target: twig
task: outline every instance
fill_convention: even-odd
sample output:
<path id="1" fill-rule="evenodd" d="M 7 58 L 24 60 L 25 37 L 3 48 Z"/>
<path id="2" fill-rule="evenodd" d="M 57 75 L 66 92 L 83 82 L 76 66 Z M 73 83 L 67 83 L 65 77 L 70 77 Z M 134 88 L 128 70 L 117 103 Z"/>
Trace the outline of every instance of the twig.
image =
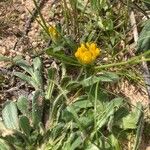
<path id="1" fill-rule="evenodd" d="M 136 10 L 137 9 L 144 14 L 147 18 L 148 20 L 149 18 L 149 17 L 147 13 L 139 6 L 134 2 L 132 0 L 131 5 L 128 6 L 132 9 L 135 9 L 136 6 Z M 122 4 L 127 5 L 123 0 L 119 0 Z"/>
<path id="2" fill-rule="evenodd" d="M 150 73 L 146 62 L 145 61 L 142 61 L 142 67 L 141 65 L 143 72 L 142 74 L 145 82 L 145 83 L 147 91 L 149 98 L 149 104 L 150 102 Z M 138 37 L 138 30 L 137 29 L 135 16 L 133 11 L 131 11 L 130 17 L 131 25 L 134 25 L 133 30 L 134 40 L 137 45 Z M 145 59 L 143 56 L 143 60 Z"/>
<path id="3" fill-rule="evenodd" d="M 38 11 L 35 7 L 35 9 L 33 9 L 32 15 L 27 21 L 25 25 L 24 35 L 27 35 L 30 29 L 31 25 L 31 24 L 35 19 L 36 15 L 37 17 Z M 38 2 L 38 9 L 42 9 L 41 8 L 44 3 L 44 0 L 38 0 L 37 4 Z"/>
<path id="4" fill-rule="evenodd" d="M 9 69 L 1 68 L 0 69 L 0 74 L 7 75 L 12 75 L 12 72 L 10 71 L 7 70 Z"/>
<path id="5" fill-rule="evenodd" d="M 13 50 L 15 50 L 19 41 L 23 38 L 27 36 L 29 31 L 30 31 L 31 25 L 31 24 L 35 19 L 38 13 L 38 10 L 37 9 L 33 9 L 33 12 L 31 16 L 27 21 L 25 24 L 25 28 L 23 34 L 19 40 L 18 38 L 14 45 Z M 45 1 L 43 0 L 38 0 L 38 9 L 41 9 Z"/>
<path id="6" fill-rule="evenodd" d="M 144 14 L 147 18 L 148 19 L 150 19 L 149 15 L 138 5 L 134 2 L 133 1 L 133 5 Z"/>
<path id="7" fill-rule="evenodd" d="M 130 17 L 131 25 L 133 28 L 132 27 L 133 32 L 134 40 L 137 45 L 138 37 L 138 32 L 136 23 L 135 16 L 133 11 L 131 11 Z"/>

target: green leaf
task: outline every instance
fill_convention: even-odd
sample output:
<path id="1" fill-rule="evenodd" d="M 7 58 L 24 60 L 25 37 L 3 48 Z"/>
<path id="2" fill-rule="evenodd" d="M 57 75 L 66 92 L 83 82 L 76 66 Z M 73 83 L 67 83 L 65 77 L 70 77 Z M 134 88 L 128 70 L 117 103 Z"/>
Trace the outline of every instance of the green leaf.
<path id="1" fill-rule="evenodd" d="M 138 124 L 139 119 L 141 115 L 141 111 L 142 111 L 141 107 L 138 103 L 136 108 L 135 106 L 135 110 L 128 115 L 124 117 L 123 116 L 121 127 L 124 129 L 136 129 Z"/>
<path id="2" fill-rule="evenodd" d="M 33 81 L 37 82 L 36 83 L 36 87 L 35 88 L 36 90 L 41 89 L 43 89 L 43 82 L 42 73 L 40 71 L 42 70 L 38 71 L 40 70 L 35 70 L 34 72 L 34 76 L 32 76 Z"/>
<path id="3" fill-rule="evenodd" d="M 2 111 L 2 116 L 4 123 L 7 128 L 14 129 L 19 129 L 18 118 L 17 108 L 15 103 L 11 101 L 10 101 L 6 103 L 5 106 Z"/>
<path id="4" fill-rule="evenodd" d="M 56 75 L 56 69 L 54 68 L 50 68 L 48 71 L 48 84 L 45 98 L 48 99 L 49 99 L 53 96 L 52 95 L 54 88 L 54 84 L 53 80 L 55 79 Z"/>
<path id="5" fill-rule="evenodd" d="M 149 10 L 150 8 L 150 0 L 143 0 L 144 3 Z"/>
<path id="6" fill-rule="evenodd" d="M 41 58 L 36 57 L 33 61 L 33 63 L 34 71 L 33 69 L 27 62 L 22 59 L 18 59 L 15 61 L 17 65 L 18 65 L 28 73 L 29 73 L 30 76 L 27 75 L 23 73 L 19 72 L 15 72 L 14 75 L 17 76 L 28 83 L 29 84 L 30 84 L 36 89 L 40 89 L 38 88 L 42 89 L 43 87 L 42 69 L 42 63 L 40 59 Z"/>
<path id="7" fill-rule="evenodd" d="M 102 72 L 104 73 L 100 75 L 102 83 L 103 82 L 115 82 L 119 80 L 119 76 L 115 73 L 111 72 Z"/>
<path id="8" fill-rule="evenodd" d="M 68 150 L 74 150 L 72 149 L 71 148 L 71 143 L 74 139 L 75 137 L 75 133 L 71 133 L 67 139 L 64 143 L 63 147 L 61 148 L 65 150 L 66 150 L 70 149 Z"/>
<path id="9" fill-rule="evenodd" d="M 113 21 L 110 19 L 105 19 L 103 23 L 106 31 L 112 31 L 114 28 Z"/>
<path id="10" fill-rule="evenodd" d="M 38 86 L 36 82 L 37 81 L 35 81 L 30 77 L 24 74 L 25 73 L 15 72 L 14 75 L 20 78 L 25 81 L 29 84 L 32 85 L 36 90 L 38 87 Z"/>
<path id="11" fill-rule="evenodd" d="M 119 126 L 123 125 L 122 124 L 122 118 L 123 118 L 130 114 L 130 111 L 128 110 L 129 108 L 125 105 L 126 106 L 122 107 L 115 113 L 114 118 L 114 125 Z"/>
<path id="12" fill-rule="evenodd" d="M 43 95 L 41 91 L 40 90 L 36 90 L 38 91 L 35 91 L 32 102 L 32 121 L 34 126 L 37 127 L 39 126 L 39 124 L 42 120 L 43 105 Z"/>
<path id="13" fill-rule="evenodd" d="M 102 9 L 107 10 L 105 9 L 109 9 L 108 8 L 106 0 L 90 0 L 92 9 L 95 11 L 97 11 L 97 13 Z"/>
<path id="14" fill-rule="evenodd" d="M 0 75 L 0 85 L 3 83 L 5 83 L 5 76 L 1 74 Z"/>
<path id="15" fill-rule="evenodd" d="M 69 111 L 65 109 L 62 113 L 61 116 L 62 114 L 62 121 L 63 119 L 65 123 L 66 121 L 66 123 L 72 120 L 73 119 L 72 115 Z"/>
<path id="16" fill-rule="evenodd" d="M 80 66 L 81 65 L 77 62 L 78 61 L 73 58 L 73 57 L 65 55 L 64 53 L 60 51 L 56 53 L 52 51 L 54 50 L 50 48 L 46 50 L 46 53 L 51 56 L 52 56 L 57 59 L 60 60 L 60 61 L 65 63 L 68 64 L 76 66 Z"/>
<path id="17" fill-rule="evenodd" d="M 102 126 L 106 125 L 106 124 L 111 116 L 115 114 L 114 113 L 123 105 L 123 99 L 121 98 L 116 98 L 112 100 L 111 99 L 110 103 L 107 104 L 106 108 L 102 113 L 102 114 L 97 116 L 97 120 L 96 127 L 97 125 L 97 130 L 101 128 Z"/>
<path id="18" fill-rule="evenodd" d="M 21 59 L 18 59 L 18 61 L 17 59 L 15 63 L 17 63 L 15 64 L 19 66 L 31 75 L 33 75 L 33 70 L 31 66 L 29 65 L 30 64 L 25 61 L 26 60 Z"/>
<path id="19" fill-rule="evenodd" d="M 81 81 L 80 82 L 81 85 L 85 87 L 90 86 L 98 82 L 114 82 L 118 80 L 119 79 L 118 75 L 117 75 L 113 73 L 108 72 L 104 72 L 104 73 L 98 76 L 91 76 Z"/>
<path id="20" fill-rule="evenodd" d="M 24 134 L 17 130 L 9 130 L 4 132 L 6 132 L 5 136 L 3 136 L 3 139 L 7 141 L 11 146 L 13 150 L 13 146 L 15 150 L 18 149 L 16 150 L 24 149 L 28 141 L 27 136 L 24 135 Z"/>
<path id="21" fill-rule="evenodd" d="M 93 105 L 90 101 L 86 100 L 79 100 L 81 101 L 77 101 L 70 106 L 73 107 L 77 114 L 81 109 L 84 109 L 92 107 Z"/>
<path id="22" fill-rule="evenodd" d="M 93 39 L 95 38 L 96 35 L 96 30 L 91 31 L 92 32 L 87 35 L 87 37 L 85 37 L 85 38 L 87 38 L 87 42 L 90 42 L 93 41 Z M 84 38 L 84 37 L 83 38 Z"/>
<path id="23" fill-rule="evenodd" d="M 67 76 L 63 77 L 65 78 L 62 78 L 60 85 L 61 83 L 61 87 L 66 88 L 66 87 L 70 82 L 72 80 L 71 77 Z"/>
<path id="24" fill-rule="evenodd" d="M 71 146 L 70 150 L 74 150 L 78 148 L 82 143 L 83 141 L 80 135 L 79 137 L 75 139 L 71 145 Z"/>
<path id="25" fill-rule="evenodd" d="M 137 53 L 147 51 L 145 50 L 150 50 L 150 27 L 149 29 L 150 23 L 150 19 L 148 20 L 147 20 L 140 34 L 137 45 Z"/>
<path id="26" fill-rule="evenodd" d="M 78 114 L 77 114 L 72 106 L 68 107 L 67 108 L 68 112 L 70 112 L 71 113 L 73 118 L 77 124 L 79 128 L 83 133 L 85 129 L 84 128 L 82 123 L 80 122 Z"/>
<path id="27" fill-rule="evenodd" d="M 36 88 L 39 89 L 39 88 L 42 89 L 43 85 L 42 70 L 42 62 L 40 58 L 39 57 L 35 57 L 37 58 L 33 59 L 34 75 L 32 75 L 32 77 L 36 82 L 38 87 Z"/>
<path id="28" fill-rule="evenodd" d="M 33 59 L 33 62 L 34 70 L 39 70 L 39 72 L 42 68 L 42 62 L 40 58 L 38 57 L 37 57 Z"/>
<path id="29" fill-rule="evenodd" d="M 13 150 L 12 147 L 9 146 L 9 143 L 8 143 L 2 139 L 0 139 L 0 150 Z"/>
<path id="30" fill-rule="evenodd" d="M 92 144 L 89 144 L 87 148 L 84 150 L 100 150 L 96 145 L 91 143 Z"/>
<path id="31" fill-rule="evenodd" d="M 21 116 L 19 120 L 19 125 L 23 132 L 28 136 L 30 136 L 31 129 L 32 129 L 30 125 L 29 119 L 25 116 Z"/>
<path id="32" fill-rule="evenodd" d="M 85 131 L 88 127 L 92 127 L 94 122 L 93 117 L 93 116 L 92 112 L 88 111 L 90 112 L 87 111 L 87 116 L 85 117 L 80 117 L 79 120 L 82 125 L 85 129 Z"/>
<path id="33" fill-rule="evenodd" d="M 10 58 L 6 56 L 4 56 L 0 54 L 0 61 L 11 61 L 11 58 Z"/>
<path id="34" fill-rule="evenodd" d="M 23 115 L 28 115 L 29 113 L 29 103 L 26 97 L 22 96 L 18 98 L 20 99 L 17 100 L 17 106 L 19 110 L 20 110 Z"/>
<path id="35" fill-rule="evenodd" d="M 77 1 L 75 0 L 69 0 L 70 3 L 73 9 L 76 9 Z"/>
<path id="36" fill-rule="evenodd" d="M 63 134 L 64 126 L 65 128 L 65 123 L 58 123 L 52 130 L 51 134 L 54 139 L 56 139 L 62 132 Z"/>
<path id="37" fill-rule="evenodd" d="M 133 150 L 139 150 L 140 148 L 140 144 L 142 139 L 143 131 L 143 125 L 145 128 L 144 123 L 145 125 L 144 119 L 144 115 L 142 110 L 143 110 L 142 104 L 141 103 L 137 103 L 137 107 L 140 111 L 141 110 L 138 115 L 139 117 L 137 128 L 135 142 L 133 148 Z"/>
<path id="38" fill-rule="evenodd" d="M 113 148 L 113 150 L 122 150 L 119 144 L 119 142 L 117 138 L 116 138 L 112 133 L 110 137 L 111 139 L 111 145 Z"/>
<path id="39" fill-rule="evenodd" d="M 102 80 L 101 79 L 101 78 L 95 76 L 91 76 L 81 81 L 80 82 L 81 85 L 85 87 L 90 86 Z"/>
<path id="40" fill-rule="evenodd" d="M 93 10 L 98 10 L 98 0 L 91 0 L 90 3 L 91 1 L 91 6 Z"/>

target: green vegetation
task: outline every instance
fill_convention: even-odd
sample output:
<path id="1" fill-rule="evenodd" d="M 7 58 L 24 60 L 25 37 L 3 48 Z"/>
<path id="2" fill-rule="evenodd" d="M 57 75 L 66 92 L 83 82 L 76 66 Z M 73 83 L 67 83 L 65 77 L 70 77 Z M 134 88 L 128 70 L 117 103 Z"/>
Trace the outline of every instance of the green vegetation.
<path id="1" fill-rule="evenodd" d="M 40 11 L 38 12 L 40 20 L 36 19 L 42 28 L 42 32 L 44 32 L 45 40 L 51 40 L 50 46 L 38 54 L 33 60 L 31 65 L 21 57 L 9 58 L 0 55 L 0 61 L 9 61 L 15 66 L 19 67 L 21 71 L 15 72 L 14 75 L 27 83 L 32 89 L 32 98 L 30 99 L 24 95 L 20 96 L 16 102 L 10 100 L 5 103 L 2 110 L 2 120 L 0 123 L 0 149 L 5 150 L 79 150 L 122 150 L 126 149 L 139 150 L 141 141 L 144 123 L 144 109 L 141 103 L 138 103 L 134 106 L 130 105 L 125 98 L 118 95 L 108 87 L 114 87 L 121 79 L 126 78 L 130 81 L 137 81 L 140 85 L 142 79 L 138 69 L 135 73 L 136 65 L 144 61 L 150 61 L 149 40 L 149 35 L 150 29 L 146 28 L 150 23 L 146 23 L 141 34 L 137 45 L 138 53 L 134 56 L 128 56 L 128 61 L 124 58 L 131 51 L 127 47 L 129 40 L 129 18 L 128 14 L 134 5 L 134 2 L 128 1 L 123 2 L 121 1 L 93 0 L 89 1 L 79 0 L 61 0 L 61 7 L 64 18 L 63 24 L 55 24 L 55 26 L 49 25 L 45 20 Z M 96 53 L 93 59 L 92 47 L 88 49 L 89 54 L 85 45 L 80 50 L 80 61 L 74 56 L 80 45 L 88 42 L 96 44 L 100 53 L 98 59 Z M 48 55 L 50 59 L 54 59 L 54 62 L 59 63 L 58 68 L 52 66 L 45 68 L 42 59 L 43 53 Z M 139 5 L 145 8 L 145 4 L 139 1 Z M 37 2 L 34 0 L 35 7 L 38 9 Z M 124 46 L 120 45 L 123 40 Z M 91 61 L 86 61 L 88 57 Z"/>

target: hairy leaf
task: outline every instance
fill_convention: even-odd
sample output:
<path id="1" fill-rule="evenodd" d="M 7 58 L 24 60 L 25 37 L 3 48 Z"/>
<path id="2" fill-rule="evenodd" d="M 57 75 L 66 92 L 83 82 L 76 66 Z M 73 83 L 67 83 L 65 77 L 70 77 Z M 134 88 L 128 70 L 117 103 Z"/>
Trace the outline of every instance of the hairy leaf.
<path id="1" fill-rule="evenodd" d="M 123 99 L 121 98 L 117 98 L 113 99 L 110 103 L 107 104 L 106 108 L 103 112 L 102 114 L 97 116 L 97 122 L 96 127 L 97 125 L 97 131 L 99 129 L 108 122 L 108 120 L 113 114 L 114 116 L 114 114 L 123 104 Z"/>
<path id="2" fill-rule="evenodd" d="M 137 53 L 147 51 L 145 50 L 150 50 L 150 27 L 149 29 L 150 25 L 150 19 L 148 20 L 147 20 L 140 34 L 137 45 Z"/>
<path id="3" fill-rule="evenodd" d="M 10 101 L 6 103 L 4 109 L 2 111 L 2 116 L 4 123 L 7 128 L 14 129 L 19 129 L 18 118 L 17 108 L 15 103 L 11 101 Z"/>
<path id="4" fill-rule="evenodd" d="M 38 127 L 40 122 L 42 121 L 42 117 L 43 105 L 43 96 L 41 91 L 39 90 L 37 90 L 34 95 L 32 102 L 32 117 L 33 125 L 36 127 Z"/>
<path id="5" fill-rule="evenodd" d="M 57 59 L 67 64 L 73 65 L 76 66 L 80 66 L 76 60 L 72 57 L 66 55 L 62 52 L 61 51 L 56 53 L 52 51 L 54 50 L 52 49 L 50 49 L 50 48 L 46 50 L 46 53 L 51 56 L 52 56 Z"/>
<path id="6" fill-rule="evenodd" d="M 17 102 L 17 106 L 18 108 L 22 113 L 24 115 L 28 115 L 29 113 L 29 103 L 26 97 L 22 96 L 20 97 L 19 98 Z"/>
<path id="7" fill-rule="evenodd" d="M 22 59 L 20 59 L 16 61 L 16 64 L 19 66 L 31 75 L 33 75 L 33 70 L 31 66 L 28 64 L 30 63 L 28 63 L 24 60 Z"/>
<path id="8" fill-rule="evenodd" d="M 28 76 L 23 73 L 19 72 L 15 72 L 14 75 L 20 78 L 25 81 L 29 84 L 32 85 L 36 90 L 38 87 L 38 86 L 35 80 L 34 80 L 29 76 Z"/>
<path id="9" fill-rule="evenodd" d="M 11 58 L 10 58 L 6 56 L 4 56 L 0 54 L 0 61 L 11 61 Z"/>
<path id="10" fill-rule="evenodd" d="M 108 72 L 104 72 L 104 73 L 98 76 L 91 76 L 81 81 L 80 80 L 80 84 L 84 86 L 85 87 L 90 86 L 98 82 L 114 82 L 118 80 L 119 79 L 118 75 L 117 75 L 113 73 Z"/>
<path id="11" fill-rule="evenodd" d="M 19 125 L 23 132 L 28 136 L 30 136 L 31 128 L 29 120 L 26 116 L 21 116 L 19 120 Z"/>
<path id="12" fill-rule="evenodd" d="M 141 110 L 141 105 L 137 104 L 137 107 L 134 108 L 136 109 L 125 117 L 123 118 L 122 123 L 122 128 L 125 129 L 136 129 L 138 124 L 139 118 L 140 118 L 142 109 Z"/>
<path id="13" fill-rule="evenodd" d="M 15 150 L 8 144 L 10 143 L 8 143 L 2 139 L 0 139 L 0 150 Z"/>

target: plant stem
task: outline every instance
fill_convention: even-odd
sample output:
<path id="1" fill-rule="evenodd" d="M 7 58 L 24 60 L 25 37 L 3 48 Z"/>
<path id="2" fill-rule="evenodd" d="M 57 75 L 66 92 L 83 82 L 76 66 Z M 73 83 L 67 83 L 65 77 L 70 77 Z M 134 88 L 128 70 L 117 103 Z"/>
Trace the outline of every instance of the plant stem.
<path id="1" fill-rule="evenodd" d="M 116 63 L 108 64 L 100 66 L 96 66 L 95 69 L 96 70 L 98 71 L 99 70 L 113 67 L 122 66 L 133 64 L 137 64 L 144 61 L 150 61 L 150 58 L 141 59 L 141 58 L 137 60 L 135 59 L 131 59 L 127 61 L 124 61 Z"/>

